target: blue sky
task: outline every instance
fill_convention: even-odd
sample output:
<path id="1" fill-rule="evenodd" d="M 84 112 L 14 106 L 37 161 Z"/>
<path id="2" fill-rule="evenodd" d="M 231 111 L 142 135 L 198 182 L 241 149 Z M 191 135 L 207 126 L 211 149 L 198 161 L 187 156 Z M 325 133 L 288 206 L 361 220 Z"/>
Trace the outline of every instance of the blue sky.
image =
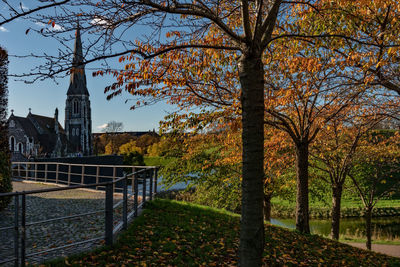
<path id="1" fill-rule="evenodd" d="M 125 100 L 132 97 L 126 94 L 108 101 L 104 93 L 104 87 L 112 83 L 113 77 L 92 77 L 91 70 L 86 70 L 87 82 L 91 103 L 93 132 L 101 132 L 99 127 L 113 120 L 124 123 L 124 131 L 144 131 L 158 129 L 159 123 L 167 113 L 173 111 L 173 107 L 163 103 L 145 107 L 134 110 L 130 110 L 129 102 L 125 104 Z M 61 124 L 64 125 L 64 113 L 66 94 L 69 83 L 69 77 L 57 80 L 57 83 L 50 80 L 38 81 L 33 84 L 27 84 L 10 77 L 8 86 L 9 88 L 9 113 L 12 108 L 16 116 L 26 116 L 30 107 L 33 113 L 53 117 L 56 106 L 59 110 L 59 119 Z M 49 38 L 45 38 L 32 31 L 27 34 L 24 33 L 29 27 L 39 29 L 48 25 L 38 25 L 22 20 L 17 20 L 0 27 L 0 46 L 4 47 L 8 51 L 9 55 L 17 55 L 40 54 L 45 53 L 56 55 L 57 51 L 60 47 L 59 43 Z M 40 63 L 39 59 L 31 58 L 16 58 L 11 56 L 9 59 L 9 74 L 18 74 L 25 73 Z M 84 44 L 86 36 L 82 34 L 82 40 Z M 73 42 L 70 42 L 69 47 L 73 48 Z M 118 62 L 118 58 L 110 59 L 113 61 Z M 95 66 L 86 66 L 89 68 Z"/>

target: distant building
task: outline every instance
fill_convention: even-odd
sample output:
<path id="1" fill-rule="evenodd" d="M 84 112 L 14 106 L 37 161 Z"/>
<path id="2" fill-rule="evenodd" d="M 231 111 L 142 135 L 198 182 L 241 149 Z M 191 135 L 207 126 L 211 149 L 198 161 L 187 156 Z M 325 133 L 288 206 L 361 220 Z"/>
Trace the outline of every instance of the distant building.
<path id="1" fill-rule="evenodd" d="M 92 135 L 94 140 L 95 139 L 99 138 L 102 135 L 106 134 L 107 135 L 109 134 L 114 136 L 116 135 L 120 135 L 127 134 L 133 137 L 139 137 L 144 135 L 148 135 L 158 137 L 160 136 L 154 131 L 156 130 L 150 131 L 151 130 L 147 131 L 127 131 L 121 132 L 99 133 L 93 133 Z"/>
<path id="2" fill-rule="evenodd" d="M 9 134 L 9 146 L 12 153 L 12 160 L 17 161 L 23 160 L 31 156 L 40 157 L 56 157 L 82 155 L 92 155 L 92 135 L 91 130 L 92 126 L 89 93 L 86 84 L 86 77 L 83 62 L 82 44 L 79 27 L 77 27 L 73 59 L 70 78 L 70 84 L 67 93 L 65 112 L 65 131 L 58 121 L 58 109 L 55 110 L 55 114 L 53 118 L 32 114 L 30 110 L 26 118 L 16 116 L 12 113 L 8 120 Z"/>
<path id="3" fill-rule="evenodd" d="M 12 113 L 8 120 L 9 136 L 9 146 L 10 150 L 13 154 L 12 156 L 13 160 L 23 160 L 23 157 L 36 156 L 46 156 L 59 157 L 65 155 L 69 152 L 69 144 L 65 133 L 58 121 L 58 110 L 56 108 L 54 118 L 47 117 L 34 114 L 32 114 L 30 110 L 27 117 L 22 117 L 16 116 Z"/>

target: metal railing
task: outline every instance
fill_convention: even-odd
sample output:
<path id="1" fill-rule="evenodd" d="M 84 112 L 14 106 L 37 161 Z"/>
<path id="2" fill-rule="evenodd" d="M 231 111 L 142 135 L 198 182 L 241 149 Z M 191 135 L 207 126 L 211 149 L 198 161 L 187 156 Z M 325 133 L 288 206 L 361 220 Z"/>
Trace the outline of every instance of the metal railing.
<path id="1" fill-rule="evenodd" d="M 93 184 L 115 179 L 123 176 L 123 171 L 130 173 L 135 173 L 137 170 L 154 168 L 154 166 L 142 166 L 120 165 L 106 165 L 84 164 L 76 164 L 56 162 L 12 162 L 12 176 L 19 179 L 43 182 L 47 182 L 70 186 L 70 185 Z"/>
<path id="2" fill-rule="evenodd" d="M 17 173 L 16 177 L 21 179 L 65 184 L 69 187 L 61 187 L 27 191 L 6 193 L 0 194 L 0 198 L 5 197 L 12 197 L 14 205 L 14 225 L 0 228 L 0 233 L 4 233 L 7 231 L 13 231 L 14 247 L 14 256 L 4 259 L 0 258 L 0 264 L 14 263 L 14 266 L 25 266 L 27 259 L 40 255 L 45 255 L 55 251 L 85 244 L 97 242 L 103 240 L 106 245 L 111 245 L 116 234 L 127 228 L 128 222 L 138 215 L 139 210 L 145 202 L 147 197 L 151 201 L 157 190 L 157 167 L 127 166 L 120 165 L 114 166 L 55 163 L 34 163 L 30 162 L 24 163 L 19 162 L 12 165 L 17 167 L 12 171 Z M 29 222 L 26 221 L 27 198 L 37 194 L 61 191 L 73 190 L 75 189 L 97 189 L 104 190 L 105 194 L 104 209 L 94 210 L 87 212 L 48 219 Z M 103 235 L 86 240 L 80 240 L 75 242 L 71 242 L 31 253 L 27 253 L 27 228 L 60 221 L 77 219 L 96 214 L 104 214 L 104 228 Z M 94 167 L 97 169 L 94 175 L 95 183 L 79 184 L 71 179 L 76 173 L 71 172 L 72 166 L 76 166 L 81 167 L 80 178 L 83 183 L 87 177 L 94 177 L 90 174 L 87 174 L 84 170 L 88 167 Z M 104 167 L 113 169 L 113 175 L 117 175 L 116 168 L 131 168 L 133 172 L 120 177 L 105 175 L 101 175 L 97 168 L 102 168 Z M 60 165 L 67 165 L 69 172 L 65 174 L 67 179 L 66 180 L 60 179 Z M 120 220 L 116 220 L 116 210 L 122 208 Z M 114 196 L 116 192 L 118 196 L 122 196 L 121 200 L 114 204 Z M 52 164 L 56 164 L 56 173 L 48 167 Z M 102 179 L 108 179 L 108 181 L 98 181 Z M 139 190 L 139 183 L 141 186 L 141 193 Z M 128 202 L 132 204 L 129 209 Z M 116 190 L 117 184 L 120 190 Z M 48 174 L 53 171 L 52 175 Z M 43 164 L 43 168 L 39 166 Z M 127 184 L 131 184 L 130 188 Z"/>

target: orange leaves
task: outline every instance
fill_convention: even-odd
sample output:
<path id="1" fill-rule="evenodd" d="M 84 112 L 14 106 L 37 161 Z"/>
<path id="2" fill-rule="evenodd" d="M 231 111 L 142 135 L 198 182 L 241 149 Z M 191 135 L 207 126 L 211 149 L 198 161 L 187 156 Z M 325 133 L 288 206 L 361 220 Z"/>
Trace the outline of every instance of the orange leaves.
<path id="1" fill-rule="evenodd" d="M 92 75 L 93 77 L 100 76 L 98 75 L 103 76 L 104 75 L 104 71 L 100 70 L 99 71 L 93 72 Z"/>
<path id="2" fill-rule="evenodd" d="M 181 37 L 181 32 L 177 31 L 170 31 L 172 32 L 167 32 L 166 35 L 167 38 L 170 38 L 175 36 L 177 37 Z"/>

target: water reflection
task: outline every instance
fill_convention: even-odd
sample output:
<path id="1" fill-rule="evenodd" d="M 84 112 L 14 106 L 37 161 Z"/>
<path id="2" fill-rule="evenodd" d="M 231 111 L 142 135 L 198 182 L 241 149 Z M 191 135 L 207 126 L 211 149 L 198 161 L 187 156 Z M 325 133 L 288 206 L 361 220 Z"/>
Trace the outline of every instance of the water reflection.
<path id="1" fill-rule="evenodd" d="M 381 217 L 372 219 L 372 238 L 376 240 L 393 240 L 400 241 L 400 216 L 395 216 L 391 217 Z M 340 233 L 341 237 L 347 237 L 363 239 L 365 238 L 365 218 L 342 218 L 340 225 Z M 331 221 L 329 220 L 312 219 L 310 222 L 310 231 L 314 234 L 318 234 L 324 236 L 329 236 L 331 228 Z M 295 229 L 295 219 L 271 219 L 272 224 L 292 229 Z"/>

